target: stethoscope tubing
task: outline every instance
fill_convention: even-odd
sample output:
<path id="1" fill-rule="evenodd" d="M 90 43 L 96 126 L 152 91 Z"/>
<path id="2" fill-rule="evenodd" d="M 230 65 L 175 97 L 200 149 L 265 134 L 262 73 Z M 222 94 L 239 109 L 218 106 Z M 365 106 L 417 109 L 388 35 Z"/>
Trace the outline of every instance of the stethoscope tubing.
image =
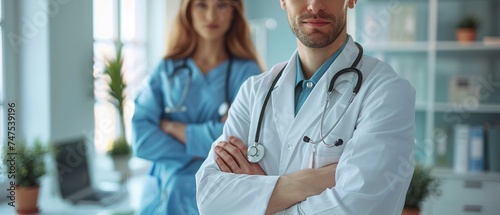
<path id="1" fill-rule="evenodd" d="M 184 104 L 187 98 L 188 91 L 189 91 L 192 79 L 192 75 L 193 71 L 187 64 L 187 58 L 183 58 L 183 63 L 179 66 L 175 67 L 171 75 L 167 75 L 169 91 L 166 96 L 167 106 L 164 110 L 168 113 L 179 112 L 185 112 L 187 109 Z M 172 98 L 173 80 L 177 73 L 182 69 L 186 69 L 188 72 L 188 77 L 182 93 L 181 97 L 176 105 L 173 103 Z M 225 83 L 225 104 L 229 107 L 230 102 L 229 93 L 229 84 L 233 59 L 232 57 L 229 57 L 229 60 L 226 72 Z M 167 71 L 167 65 L 165 62 L 165 71 Z"/>
<path id="2" fill-rule="evenodd" d="M 324 107 L 321 115 L 320 134 L 321 139 L 317 141 L 313 141 L 308 137 L 304 135 L 303 141 L 310 143 L 314 145 L 314 152 L 316 149 L 317 143 L 323 142 L 325 146 L 330 147 L 337 146 L 342 144 L 343 140 L 339 139 L 340 143 L 334 142 L 336 143 L 328 144 L 323 140 L 328 136 L 326 134 L 324 137 L 322 130 L 323 130 L 324 116 L 327 109 L 330 103 L 330 97 L 334 89 L 334 85 L 337 79 L 342 75 L 349 72 L 353 72 L 357 75 L 358 79 L 348 103 L 339 117 L 331 128 L 327 133 L 327 134 L 331 133 L 338 124 L 345 114 L 350 105 L 355 97 L 359 91 L 363 80 L 363 76 L 359 69 L 356 68 L 360 61 L 363 55 L 363 49 L 361 45 L 357 43 L 355 43 L 358 48 L 359 52 L 353 64 L 349 68 L 343 69 L 335 74 L 332 78 L 329 85 L 327 94 L 326 103 Z M 259 139 L 266 107 L 269 100 L 277 82 L 280 78 L 283 72 L 287 65 L 285 65 L 280 71 L 273 81 L 265 97 L 260 113 L 253 145 L 249 149 L 251 148 L 256 149 L 257 145 L 263 148 L 263 144 L 259 143 Z M 252 156 L 253 163 L 260 161 L 262 159 L 262 155 L 260 158 L 253 158 Z"/>

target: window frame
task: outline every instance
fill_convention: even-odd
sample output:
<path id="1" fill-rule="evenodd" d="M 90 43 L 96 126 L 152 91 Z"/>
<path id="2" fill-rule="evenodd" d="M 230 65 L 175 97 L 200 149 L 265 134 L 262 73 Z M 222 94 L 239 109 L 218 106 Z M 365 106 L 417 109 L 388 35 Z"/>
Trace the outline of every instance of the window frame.
<path id="1" fill-rule="evenodd" d="M 95 128 L 94 132 L 94 146 L 98 153 L 104 153 L 108 146 L 110 140 L 116 137 L 119 132 L 117 128 L 120 126 L 118 120 L 116 120 L 117 115 L 112 106 L 104 107 L 109 105 L 102 95 L 102 80 L 99 84 L 99 78 L 102 74 L 102 68 L 104 57 L 111 57 L 115 54 L 114 50 L 110 53 L 105 51 L 99 53 L 96 48 L 98 45 L 114 47 L 116 41 L 120 41 L 123 46 L 123 51 L 125 74 L 125 78 L 128 82 L 126 91 L 127 95 L 125 102 L 125 121 L 126 135 L 129 140 L 131 135 L 130 128 L 131 118 L 133 107 L 133 98 L 140 85 L 140 81 L 143 79 L 147 72 L 148 48 L 147 39 L 145 35 L 142 38 L 129 40 L 123 36 L 125 33 L 122 27 L 131 24 L 124 21 L 123 10 L 126 9 L 123 5 L 123 1 L 129 1 L 135 6 L 139 5 L 138 9 L 134 7 L 136 13 L 144 13 L 142 14 L 137 14 L 133 24 L 137 24 L 142 25 L 143 31 L 147 31 L 147 5 L 146 1 L 138 0 L 110 0 L 112 3 L 112 12 L 108 11 L 112 17 L 112 32 L 109 38 L 98 38 L 96 34 L 96 28 L 94 25 L 94 75 L 95 79 L 94 84 L 94 94 L 95 98 L 94 109 Z M 135 62 L 130 65 L 127 62 L 127 49 L 136 50 L 140 50 L 133 53 L 138 53 L 140 60 L 144 65 Z M 98 111 L 106 111 L 106 116 L 111 119 L 111 122 L 104 122 L 98 117 L 104 114 Z M 104 56 L 100 58 L 98 56 L 104 54 L 111 54 L 111 56 Z M 98 6 L 95 2 L 100 0 L 94 0 L 94 7 Z M 95 20 L 96 14 L 93 15 Z M 130 68 L 127 70 L 127 65 Z"/>

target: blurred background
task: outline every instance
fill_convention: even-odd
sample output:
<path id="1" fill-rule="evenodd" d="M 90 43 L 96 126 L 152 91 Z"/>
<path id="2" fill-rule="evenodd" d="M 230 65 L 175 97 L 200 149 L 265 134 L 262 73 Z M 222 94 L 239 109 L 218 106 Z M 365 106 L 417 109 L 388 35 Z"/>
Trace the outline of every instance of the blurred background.
<path id="1" fill-rule="evenodd" d="M 149 170 L 150 162 L 132 157 L 126 159 L 127 173 L 121 174 L 109 153 L 113 141 L 122 136 L 130 140 L 130 123 L 134 107 L 133 100 L 145 79 L 162 58 L 165 46 L 165 38 L 179 5 L 180 0 L 0 0 L 0 107 L 0 137 L 3 151 L 13 139 L 31 144 L 37 139 L 44 143 L 62 144 L 71 141 L 84 141 L 87 147 L 83 156 L 87 156 L 92 186 L 110 190 L 127 190 L 124 198 L 110 205 L 77 206 L 70 204 L 62 198 L 57 175 L 60 170 L 52 159 L 47 159 L 47 174 L 41 180 L 39 206 L 43 214 L 92 214 L 134 213 L 140 203 L 141 177 Z M 349 10 L 348 33 L 365 47 L 365 54 L 374 56 L 388 63 L 402 76 L 411 82 L 417 93 L 415 154 L 417 162 L 431 169 L 433 177 L 440 180 L 441 195 L 429 197 L 422 207 L 422 215 L 454 214 L 500 214 L 500 155 L 500 13 L 500 0 L 360 0 L 354 10 Z M 296 48 L 295 38 L 289 27 L 285 12 L 281 8 L 278 0 L 246 0 L 246 12 L 251 24 L 254 42 L 268 69 L 278 62 L 286 61 Z M 114 59 L 117 41 L 123 44 L 123 78 L 126 83 L 123 115 L 117 110 L 107 91 L 106 61 Z M 0 178 L 0 214 L 13 214 L 15 209 L 8 204 L 10 182 L 8 167 L 4 166 Z"/>

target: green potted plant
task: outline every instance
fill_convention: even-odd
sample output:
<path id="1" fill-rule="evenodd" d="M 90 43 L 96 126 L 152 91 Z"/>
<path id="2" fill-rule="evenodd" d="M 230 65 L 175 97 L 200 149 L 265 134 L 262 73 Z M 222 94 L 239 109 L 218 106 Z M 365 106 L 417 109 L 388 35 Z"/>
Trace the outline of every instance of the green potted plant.
<path id="1" fill-rule="evenodd" d="M 109 59 L 105 62 L 104 75 L 107 76 L 106 83 L 107 81 L 107 91 L 109 95 L 109 102 L 113 104 L 117 111 L 120 119 L 120 135 L 112 143 L 108 153 L 112 157 L 115 169 L 121 173 L 121 180 L 122 182 L 127 175 L 128 171 L 128 161 L 131 155 L 130 145 L 125 137 L 124 104 L 126 97 L 125 90 L 127 86 L 123 76 L 123 70 L 122 44 L 118 42 L 116 45 L 116 55 L 114 59 Z"/>
<path id="2" fill-rule="evenodd" d="M 427 198 L 434 195 L 437 196 L 441 194 L 439 188 L 440 184 L 438 179 L 431 175 L 431 168 L 425 167 L 421 164 L 417 163 L 414 171 L 412 179 L 410 183 L 406 198 L 402 215 L 416 215 L 420 214 L 420 208 L 423 201 Z"/>
<path id="3" fill-rule="evenodd" d="M 456 35 L 458 42 L 463 43 L 469 43 L 475 41 L 476 39 L 477 30 L 480 26 L 481 22 L 476 16 L 472 15 L 466 15 L 458 22 L 457 27 Z"/>
<path id="4" fill-rule="evenodd" d="M 2 158 L 5 171 L 6 170 L 10 170 L 7 173 L 9 179 L 15 179 L 10 182 L 10 186 L 14 186 L 14 200 L 10 200 L 15 203 L 17 214 L 24 214 L 37 213 L 39 210 L 37 205 L 38 201 L 38 194 L 40 186 L 40 178 L 46 174 L 45 161 L 45 155 L 55 154 L 55 149 L 52 144 L 44 144 L 39 140 L 35 140 L 33 144 L 29 145 L 24 141 L 9 142 L 2 150 Z M 15 185 L 13 184 L 15 180 Z"/>
<path id="5" fill-rule="evenodd" d="M 120 174 L 120 182 L 123 182 L 128 175 L 128 162 L 131 156 L 131 149 L 129 144 L 125 137 L 121 137 L 119 138 L 114 140 L 110 148 L 107 153 L 109 155 L 112 157 L 113 163 L 115 168 Z"/>

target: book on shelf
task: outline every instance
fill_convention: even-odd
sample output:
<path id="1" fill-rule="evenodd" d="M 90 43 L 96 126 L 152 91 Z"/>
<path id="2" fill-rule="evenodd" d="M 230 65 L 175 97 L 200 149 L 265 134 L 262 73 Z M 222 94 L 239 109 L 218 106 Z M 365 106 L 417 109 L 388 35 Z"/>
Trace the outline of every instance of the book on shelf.
<path id="1" fill-rule="evenodd" d="M 417 18 L 417 7 L 415 3 L 409 2 L 404 2 L 406 3 L 401 3 L 401 7 L 398 8 L 401 10 L 397 10 L 392 13 L 389 37 L 389 41 L 398 42 L 412 42 L 416 40 Z"/>
<path id="2" fill-rule="evenodd" d="M 436 126 L 434 130 L 435 151 L 435 166 L 439 167 L 448 168 L 450 167 L 451 162 L 449 162 L 450 157 L 451 157 L 449 153 L 451 151 L 450 148 L 450 144 L 448 144 L 449 136 L 449 129 L 445 126 Z"/>
<path id="3" fill-rule="evenodd" d="M 468 171 L 468 145 L 470 133 L 470 126 L 465 124 L 459 124 L 454 126 L 454 151 L 453 168 L 454 172 L 460 173 L 464 173 Z"/>
<path id="4" fill-rule="evenodd" d="M 388 42 L 388 37 L 389 25 L 391 21 L 391 15 L 388 11 L 385 4 L 374 3 L 362 8 L 363 23 L 360 30 L 362 41 L 367 44 L 372 43 Z"/>
<path id="5" fill-rule="evenodd" d="M 500 126 L 496 126 L 488 128 L 487 135 L 486 146 L 488 166 L 488 170 L 492 172 L 496 172 L 500 173 Z"/>
<path id="6" fill-rule="evenodd" d="M 358 26 L 357 27 L 361 37 L 361 42 L 366 44 L 373 43 L 378 44 L 386 42 L 411 42 L 416 41 L 417 25 L 417 5 L 412 2 L 400 2 L 401 4 L 397 8 L 393 7 L 389 4 L 381 2 L 371 2 L 369 6 L 364 7 L 361 9 L 362 25 Z"/>
<path id="7" fill-rule="evenodd" d="M 490 126 L 489 128 L 482 125 L 478 125 L 458 124 L 453 127 L 453 165 L 453 169 L 455 173 L 478 172 L 482 172 L 486 171 L 495 172 L 500 172 L 500 126 Z M 440 144 L 439 136 L 435 136 L 437 146 L 436 157 L 442 156 L 443 152 L 440 152 Z M 436 159 L 436 165 L 439 166 L 439 159 Z"/>
<path id="8" fill-rule="evenodd" d="M 485 160 L 484 159 L 485 155 L 484 150 L 484 140 L 485 138 L 484 133 L 483 126 L 471 126 L 470 129 L 469 153 L 469 171 L 474 172 L 480 172 L 484 171 Z"/>

